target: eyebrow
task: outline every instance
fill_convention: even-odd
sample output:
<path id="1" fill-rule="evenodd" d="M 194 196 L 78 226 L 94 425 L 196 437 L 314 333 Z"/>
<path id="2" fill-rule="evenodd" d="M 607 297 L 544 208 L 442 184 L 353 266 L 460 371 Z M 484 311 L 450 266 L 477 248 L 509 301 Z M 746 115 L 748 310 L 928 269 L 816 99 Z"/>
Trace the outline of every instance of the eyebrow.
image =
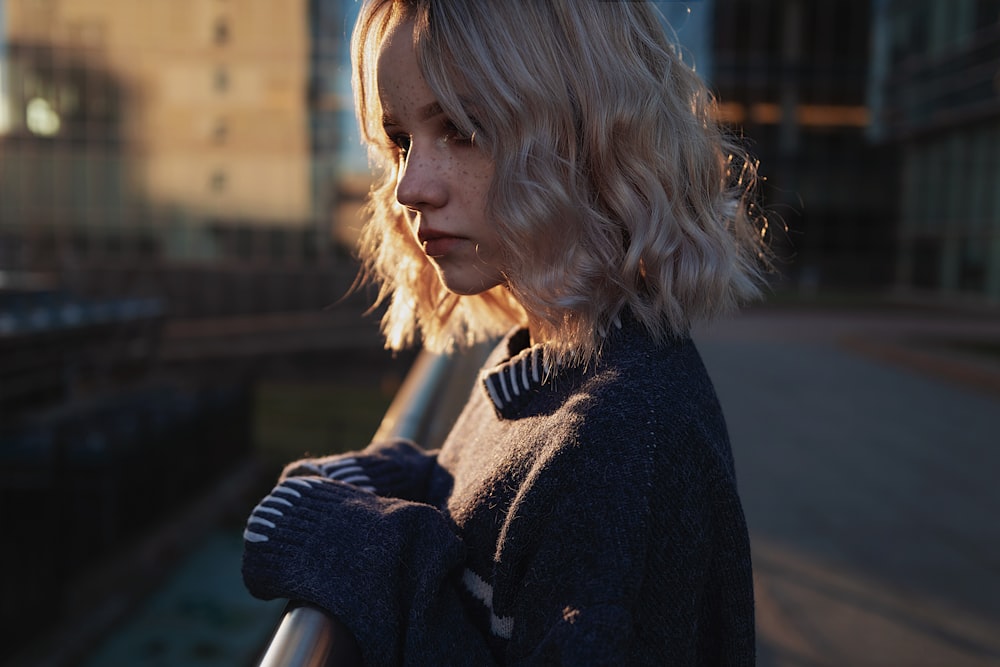
<path id="1" fill-rule="evenodd" d="M 424 121 L 429 120 L 445 112 L 439 102 L 433 102 L 418 109 L 416 115 L 420 121 Z M 384 112 L 382 118 L 383 127 L 387 126 L 400 125 L 389 112 Z"/>

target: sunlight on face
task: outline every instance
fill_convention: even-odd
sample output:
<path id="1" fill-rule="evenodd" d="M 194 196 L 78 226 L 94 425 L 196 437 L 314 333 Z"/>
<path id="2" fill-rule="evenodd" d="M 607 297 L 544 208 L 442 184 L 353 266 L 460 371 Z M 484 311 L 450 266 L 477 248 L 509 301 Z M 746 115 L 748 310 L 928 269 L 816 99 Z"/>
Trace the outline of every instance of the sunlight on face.
<path id="1" fill-rule="evenodd" d="M 377 64 L 377 84 L 386 139 L 398 160 L 397 200 L 407 210 L 413 233 L 448 290 L 461 295 L 478 294 L 505 282 L 504 273 L 498 262 L 501 246 L 497 231 L 486 213 L 486 198 L 493 176 L 493 163 L 471 138 L 461 133 L 443 111 L 419 69 L 413 44 L 413 21 L 395 20 L 380 46 Z"/>

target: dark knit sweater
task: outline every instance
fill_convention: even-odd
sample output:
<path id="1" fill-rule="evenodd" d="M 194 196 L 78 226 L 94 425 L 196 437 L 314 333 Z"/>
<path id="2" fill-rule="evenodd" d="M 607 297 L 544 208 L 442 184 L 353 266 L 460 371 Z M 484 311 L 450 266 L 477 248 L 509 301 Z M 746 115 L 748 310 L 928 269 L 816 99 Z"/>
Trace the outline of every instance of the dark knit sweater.
<path id="1" fill-rule="evenodd" d="M 292 466 L 284 482 L 258 508 L 248 526 L 243 575 L 251 592 L 262 597 L 288 597 L 314 603 L 338 617 L 355 633 L 369 665 L 751 665 L 754 661 L 753 599 L 749 547 L 725 425 L 712 385 L 691 340 L 656 346 L 637 326 L 627 325 L 609 335 L 598 363 L 546 373 L 540 348 L 527 348 L 524 331 L 502 342 L 485 365 L 482 378 L 440 452 L 427 454 L 404 442 L 378 443 L 357 455 Z"/>

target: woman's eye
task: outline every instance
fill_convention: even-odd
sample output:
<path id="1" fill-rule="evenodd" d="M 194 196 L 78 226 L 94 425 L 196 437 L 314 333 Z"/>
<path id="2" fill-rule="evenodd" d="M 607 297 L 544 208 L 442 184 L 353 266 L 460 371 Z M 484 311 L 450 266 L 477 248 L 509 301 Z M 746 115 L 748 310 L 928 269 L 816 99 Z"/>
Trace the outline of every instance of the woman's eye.
<path id="1" fill-rule="evenodd" d="M 444 126 L 445 132 L 445 139 L 450 143 L 465 145 L 471 145 L 474 141 L 474 137 L 463 132 L 451 121 L 446 121 Z"/>
<path id="2" fill-rule="evenodd" d="M 410 148 L 411 140 L 409 136 L 405 134 L 397 134 L 389 137 L 390 141 L 397 149 L 401 157 L 405 158 Z"/>

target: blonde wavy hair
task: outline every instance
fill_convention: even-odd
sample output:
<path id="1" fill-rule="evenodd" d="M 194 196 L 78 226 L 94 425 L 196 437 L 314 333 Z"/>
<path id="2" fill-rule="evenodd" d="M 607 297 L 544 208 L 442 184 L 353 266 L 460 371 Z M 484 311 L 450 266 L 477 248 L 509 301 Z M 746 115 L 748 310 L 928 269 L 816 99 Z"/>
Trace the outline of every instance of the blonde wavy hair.
<path id="1" fill-rule="evenodd" d="M 753 196 L 756 166 L 715 120 L 715 101 L 699 77 L 682 61 L 656 10 L 646 2 L 583 0 L 365 0 L 352 39 L 355 99 L 363 138 L 380 173 L 370 195 L 367 222 L 361 237 L 362 278 L 381 285 L 377 304 L 388 302 L 382 323 L 387 348 L 399 349 L 421 339 L 430 350 L 447 350 L 498 335 L 532 317 L 534 338 L 548 341 L 547 352 L 555 363 L 580 363 L 596 358 L 608 328 L 630 315 L 659 340 L 685 335 L 695 322 L 707 320 L 757 295 L 766 254 L 763 216 L 754 214 Z M 401 166 L 384 133 L 375 72 L 377 49 L 393 19 L 413 18 L 418 65 L 449 119 L 491 157 L 496 171 L 487 198 L 487 213 L 500 232 L 507 283 L 479 295 L 461 296 L 448 292 L 414 237 L 404 208 L 395 201 L 394 189 Z"/>

